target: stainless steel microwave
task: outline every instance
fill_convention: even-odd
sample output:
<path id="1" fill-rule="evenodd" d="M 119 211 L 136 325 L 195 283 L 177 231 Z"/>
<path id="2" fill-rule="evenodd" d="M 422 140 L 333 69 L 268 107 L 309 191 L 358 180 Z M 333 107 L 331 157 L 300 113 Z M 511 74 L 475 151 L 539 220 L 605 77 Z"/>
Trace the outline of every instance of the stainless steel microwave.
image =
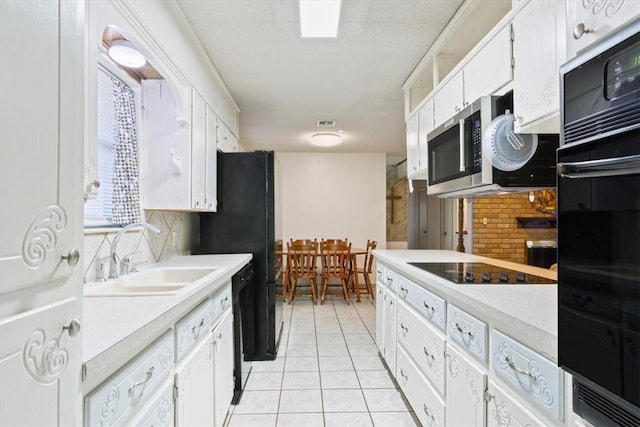
<path id="1" fill-rule="evenodd" d="M 442 197 L 463 197 L 484 195 L 505 192 L 521 192 L 543 187 L 554 187 L 556 183 L 555 164 L 555 151 L 558 147 L 559 135 L 534 135 L 538 140 L 538 148 L 532 159 L 522 168 L 511 172 L 500 171 L 492 166 L 490 157 L 483 155 L 483 145 L 490 142 L 482 140 L 484 132 L 493 119 L 509 110 L 513 112 L 513 100 L 512 91 L 502 96 L 487 96 L 479 98 L 446 122 L 435 129 L 427 135 L 428 177 L 428 193 Z"/>

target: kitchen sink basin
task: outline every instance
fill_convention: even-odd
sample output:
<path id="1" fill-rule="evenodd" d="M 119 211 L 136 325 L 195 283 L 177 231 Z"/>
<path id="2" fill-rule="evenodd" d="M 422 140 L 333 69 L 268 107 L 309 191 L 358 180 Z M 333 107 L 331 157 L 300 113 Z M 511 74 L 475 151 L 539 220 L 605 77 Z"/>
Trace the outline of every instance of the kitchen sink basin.
<path id="1" fill-rule="evenodd" d="M 175 295 L 186 290 L 197 281 L 210 274 L 217 271 L 223 271 L 220 267 L 166 267 L 162 268 L 155 268 L 138 272 L 101 282 L 96 282 L 85 284 L 84 291 L 84 296 L 146 296 Z"/>

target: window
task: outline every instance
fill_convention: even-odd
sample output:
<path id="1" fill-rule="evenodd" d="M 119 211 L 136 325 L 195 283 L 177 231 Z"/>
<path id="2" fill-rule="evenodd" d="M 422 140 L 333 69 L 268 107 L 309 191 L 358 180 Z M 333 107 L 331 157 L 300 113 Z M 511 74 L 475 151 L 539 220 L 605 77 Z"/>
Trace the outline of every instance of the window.
<path id="1" fill-rule="evenodd" d="M 139 105 L 139 86 L 126 75 L 121 76 L 124 72 L 112 66 L 106 67 L 98 66 L 97 81 L 97 137 L 95 141 L 97 160 L 97 177 L 100 184 L 95 198 L 87 200 L 84 205 L 84 223 L 86 227 L 113 226 L 113 193 L 114 171 L 114 145 L 116 137 L 113 85 L 112 78 L 116 78 L 123 82 L 136 93 L 136 104 Z M 114 68 L 113 72 L 106 68 Z"/>

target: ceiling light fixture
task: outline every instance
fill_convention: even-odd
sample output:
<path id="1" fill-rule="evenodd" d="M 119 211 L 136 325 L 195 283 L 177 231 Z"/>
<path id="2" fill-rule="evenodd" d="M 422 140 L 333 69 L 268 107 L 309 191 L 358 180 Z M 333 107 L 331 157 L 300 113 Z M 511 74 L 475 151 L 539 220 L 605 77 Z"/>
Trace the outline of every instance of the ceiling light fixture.
<path id="1" fill-rule="evenodd" d="M 146 64 L 146 60 L 143 54 L 136 49 L 130 41 L 122 39 L 117 40 L 113 40 L 108 52 L 109 56 L 117 63 L 128 68 L 140 68 Z"/>
<path id="2" fill-rule="evenodd" d="M 341 136 L 337 134 L 333 133 L 317 133 L 312 135 L 309 141 L 313 145 L 324 147 L 329 147 L 338 145 L 342 143 L 343 141 Z"/>
<path id="3" fill-rule="evenodd" d="M 300 10 L 301 37 L 309 38 L 324 38 L 337 37 L 338 27 L 340 14 L 341 0 L 299 0 Z"/>

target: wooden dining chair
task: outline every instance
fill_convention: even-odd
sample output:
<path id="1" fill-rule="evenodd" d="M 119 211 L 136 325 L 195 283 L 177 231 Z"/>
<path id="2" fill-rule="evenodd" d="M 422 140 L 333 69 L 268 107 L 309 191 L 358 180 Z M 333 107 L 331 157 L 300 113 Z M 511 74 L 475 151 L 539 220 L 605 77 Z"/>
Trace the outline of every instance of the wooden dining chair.
<path id="1" fill-rule="evenodd" d="M 312 243 L 292 245 L 288 242 L 287 247 L 287 255 L 289 267 L 288 271 L 290 283 L 289 298 L 290 305 L 295 297 L 298 280 L 303 279 L 309 280 L 311 291 L 312 302 L 316 305 L 317 293 L 317 271 L 316 264 L 317 262 L 318 248 L 316 244 Z"/>
<path id="2" fill-rule="evenodd" d="M 320 245 L 321 244 L 326 244 L 324 243 L 331 244 L 348 244 L 348 238 L 344 238 L 346 239 L 321 239 Z"/>
<path id="3" fill-rule="evenodd" d="M 289 261 L 287 256 L 287 258 L 284 273 L 285 274 L 283 282 L 283 288 L 282 297 L 285 301 L 286 295 L 291 291 L 290 268 Z M 314 239 L 290 239 L 288 244 L 293 245 L 312 244 L 317 246 L 317 241 L 314 237 Z"/>
<path id="4" fill-rule="evenodd" d="M 349 304 L 350 300 L 348 289 L 350 255 L 351 243 L 345 244 L 334 244 L 326 243 L 320 245 L 320 251 L 322 270 L 321 275 L 322 279 L 321 284 L 321 304 L 325 302 L 330 279 L 338 280 L 343 292 L 345 301 Z"/>
<path id="5" fill-rule="evenodd" d="M 358 267 L 354 273 L 355 278 L 354 282 L 354 286 L 359 286 L 358 275 L 362 275 L 365 285 L 364 292 L 362 287 L 358 290 L 360 294 L 364 293 L 368 293 L 372 299 L 375 299 L 375 293 L 373 292 L 371 279 L 370 274 L 372 273 L 373 257 L 372 251 L 377 247 L 377 241 L 367 240 L 366 251 L 362 268 Z"/>

